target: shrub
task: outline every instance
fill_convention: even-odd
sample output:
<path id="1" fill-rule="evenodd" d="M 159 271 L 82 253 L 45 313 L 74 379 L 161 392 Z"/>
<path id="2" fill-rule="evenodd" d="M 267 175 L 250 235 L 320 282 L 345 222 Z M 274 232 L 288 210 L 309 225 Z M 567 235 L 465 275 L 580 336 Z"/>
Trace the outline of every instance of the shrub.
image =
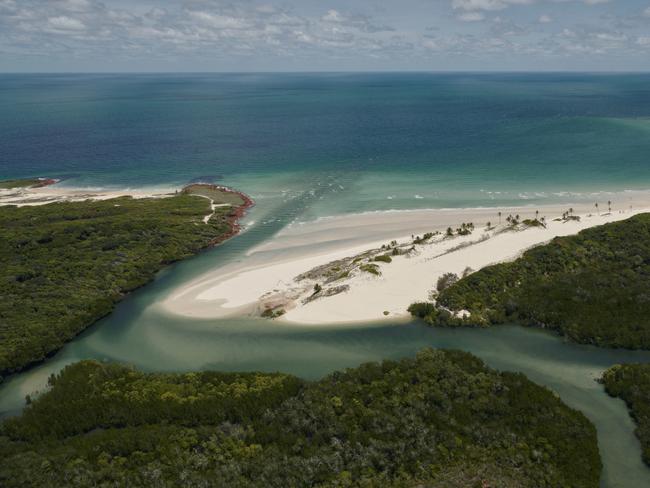
<path id="1" fill-rule="evenodd" d="M 266 318 L 274 319 L 279 317 L 285 314 L 287 312 L 282 308 L 267 308 L 261 313 L 261 317 Z"/>
<path id="2" fill-rule="evenodd" d="M 366 264 L 364 264 L 359 267 L 360 270 L 365 272 L 379 276 L 381 273 L 377 265 L 370 263 Z"/>
<path id="3" fill-rule="evenodd" d="M 459 280 L 458 276 L 454 273 L 446 273 L 441 276 L 437 279 L 436 289 L 440 292 L 444 290 L 455 283 Z"/>
<path id="4" fill-rule="evenodd" d="M 429 302 L 415 302 L 408 307 L 408 311 L 410 314 L 419 318 L 424 318 L 435 312 L 436 309 L 434 304 Z"/>
<path id="5" fill-rule="evenodd" d="M 386 263 L 390 263 L 392 262 L 392 258 L 387 254 L 383 255 L 377 256 L 374 258 L 374 261 L 382 262 Z"/>

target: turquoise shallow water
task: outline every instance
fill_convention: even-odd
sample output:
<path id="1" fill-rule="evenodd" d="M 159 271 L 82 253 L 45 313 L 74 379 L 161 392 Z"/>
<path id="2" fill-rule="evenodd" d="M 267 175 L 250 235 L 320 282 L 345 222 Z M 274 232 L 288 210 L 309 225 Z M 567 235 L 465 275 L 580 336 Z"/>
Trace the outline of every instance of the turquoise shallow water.
<path id="1" fill-rule="evenodd" d="M 253 194 L 258 204 L 248 219 L 256 224 L 221 247 L 164 270 L 155 282 L 132 295 L 101 321 L 43 365 L 9 379 L 0 388 L 0 416 L 19 412 L 26 394 L 42 388 L 48 375 L 66 364 L 84 358 L 125 361 L 147 370 L 180 370 L 201 369 L 287 371 L 310 379 L 363 361 L 407 356 L 424 346 L 459 348 L 475 353 L 492 366 L 522 372 L 559 393 L 566 403 L 585 412 L 597 427 L 605 469 L 603 487 L 650 487 L 650 470 L 642 464 L 631 421 L 622 402 L 606 396 L 594 379 L 611 363 L 650 360 L 650 353 L 606 350 L 568 344 L 552 335 L 511 326 L 485 330 L 433 330 L 418 324 L 313 327 L 291 326 L 250 319 L 208 321 L 166 316 L 150 305 L 205 271 L 246 259 L 246 252 L 269 239 L 291 221 L 352 212 L 393 209 L 519 205 L 608 198 L 603 192 L 650 188 L 650 75 L 558 75 L 404 74 L 248 75 L 56 75 L 0 75 L 0 177 L 60 176 L 68 186 L 114 187 L 175 186 L 197 179 L 222 182 Z"/>
<path id="2" fill-rule="evenodd" d="M 582 197 L 592 199 L 592 192 L 650 188 L 650 75 L 526 74 L 280 74 L 180 75 L 0 75 L 0 177 L 54 175 L 68 178 L 67 186 L 178 186 L 196 178 L 217 180 L 235 186 L 259 198 L 287 196 L 313 191 L 319 194 L 299 217 L 303 219 L 340 213 L 397 208 L 467 207 L 490 205 L 536 204 Z"/>

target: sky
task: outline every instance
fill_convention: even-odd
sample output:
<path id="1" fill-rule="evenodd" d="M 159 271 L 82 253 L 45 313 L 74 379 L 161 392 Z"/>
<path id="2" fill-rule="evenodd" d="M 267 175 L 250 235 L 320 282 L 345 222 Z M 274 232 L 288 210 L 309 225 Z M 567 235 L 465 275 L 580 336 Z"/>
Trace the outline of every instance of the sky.
<path id="1" fill-rule="evenodd" d="M 293 2 L 278 0 L 0 0 L 0 72 L 193 72 L 298 71 L 650 71 L 650 0 L 297 0 Z"/>

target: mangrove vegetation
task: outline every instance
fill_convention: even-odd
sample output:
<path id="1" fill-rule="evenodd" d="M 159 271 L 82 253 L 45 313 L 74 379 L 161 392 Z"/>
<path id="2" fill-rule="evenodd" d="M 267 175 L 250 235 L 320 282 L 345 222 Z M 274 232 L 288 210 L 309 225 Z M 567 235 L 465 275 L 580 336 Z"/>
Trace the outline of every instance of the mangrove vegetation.
<path id="1" fill-rule="evenodd" d="M 84 329 L 109 312 L 126 293 L 145 284 L 166 264 L 185 258 L 231 234 L 234 225 L 233 206 L 216 206 L 213 215 L 206 220 L 213 210 L 209 199 L 184 193 L 166 198 L 135 199 L 127 197 L 99 201 L 65 202 L 34 206 L 0 206 L 0 347 L 0 377 L 19 370 L 48 356 Z M 228 202 L 232 201 L 232 192 L 225 192 Z"/>
<path id="2" fill-rule="evenodd" d="M 598 488 L 601 468 L 595 429 L 583 414 L 564 405 L 554 393 L 529 381 L 524 375 L 494 371 L 466 352 L 425 349 L 412 359 L 369 363 L 310 382 L 285 374 L 200 372 L 181 374 L 146 374 L 121 365 L 85 361 L 71 365 L 50 379 L 51 389 L 31 401 L 21 416 L 6 420 L 0 432 L 0 485 L 7 487 L 133 486 L 324 487 L 470 487 L 533 488 L 550 487 Z"/>
<path id="3" fill-rule="evenodd" d="M 605 371 L 602 377 L 602 381 L 608 394 L 623 399 L 626 403 L 632 417 L 637 425 L 635 432 L 640 441 L 642 450 L 642 456 L 645 463 L 650 465 L 650 364 L 626 364 L 614 366 Z"/>

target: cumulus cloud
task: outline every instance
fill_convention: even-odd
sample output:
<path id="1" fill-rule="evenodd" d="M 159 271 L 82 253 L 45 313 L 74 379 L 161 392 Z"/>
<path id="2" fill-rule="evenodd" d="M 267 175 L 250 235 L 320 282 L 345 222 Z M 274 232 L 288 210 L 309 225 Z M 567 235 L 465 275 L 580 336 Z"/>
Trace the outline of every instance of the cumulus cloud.
<path id="1" fill-rule="evenodd" d="M 150 52 L 171 55 L 182 52 L 212 50 L 233 55 L 243 52 L 270 53 L 287 56 L 305 54 L 305 46 L 316 48 L 345 48 L 354 53 L 376 51 L 382 47 L 388 50 L 405 47 L 403 39 L 393 35 L 394 28 L 376 21 L 369 15 L 330 9 L 308 16 L 298 14 L 295 9 L 251 1 L 236 3 L 214 0 L 180 0 L 162 3 L 148 9 L 141 5 L 131 7 L 110 5 L 110 0 L 20 0 L 0 0 L 0 52 L 14 51 L 22 48 L 26 52 L 43 52 L 44 46 L 49 45 L 54 49 L 59 41 L 65 39 L 66 48 L 86 52 L 92 48 L 117 53 Z"/>
<path id="2" fill-rule="evenodd" d="M 467 11 L 478 11 L 476 10 L 492 11 L 501 10 L 506 8 L 511 5 L 525 5 L 533 3 L 535 0 L 452 0 L 452 7 L 457 10 L 459 9 Z"/>
<path id="3" fill-rule="evenodd" d="M 595 5 L 607 3 L 611 0 L 451 0 L 451 5 L 454 10 L 474 11 L 496 11 L 503 10 L 512 6 L 523 6 L 538 3 L 554 3 L 571 2 L 571 1 L 583 3 L 589 5 Z"/>
<path id="4" fill-rule="evenodd" d="M 465 12 L 460 14 L 459 14 L 457 18 L 462 21 L 465 22 L 476 22 L 481 21 L 485 19 L 485 15 L 483 13 L 479 12 Z"/>
<path id="5" fill-rule="evenodd" d="M 196 20 L 200 24 L 217 29 L 243 29 L 250 28 L 251 24 L 246 19 L 202 11 L 189 11 L 189 18 Z"/>
<path id="6" fill-rule="evenodd" d="M 52 28 L 65 31 L 67 30 L 76 31 L 85 30 L 86 28 L 84 23 L 77 19 L 65 16 L 58 16 L 56 17 L 52 17 L 48 19 L 48 25 Z"/>
<path id="7" fill-rule="evenodd" d="M 501 18 L 502 17 L 495 17 L 490 27 L 490 33 L 493 37 L 504 38 L 502 37 L 520 36 L 528 34 L 528 30 L 524 27 L 510 20 Z"/>
<path id="8" fill-rule="evenodd" d="M 90 0 L 59 0 L 60 8 L 73 12 L 83 12 L 88 11 L 92 9 L 93 5 Z M 58 0 L 54 0 L 55 2 Z"/>
<path id="9" fill-rule="evenodd" d="M 646 20 L 639 14 L 634 21 L 593 15 L 589 21 L 570 22 L 563 13 L 562 2 L 582 4 L 585 11 L 597 13 L 598 7 L 589 7 L 605 0 L 446 0 L 435 3 L 437 16 L 427 11 L 411 12 L 394 8 L 394 16 L 381 14 L 389 10 L 357 10 L 352 1 L 345 7 L 325 5 L 315 0 L 304 0 L 292 6 L 276 0 L 145 0 L 0 0 L 0 65 L 5 55 L 20 58 L 27 56 L 117 59 L 184 59 L 192 56 L 203 59 L 318 59 L 382 59 L 398 63 L 406 59 L 425 60 L 434 55 L 482 57 L 500 54 L 504 59 L 513 54 L 539 57 L 571 56 L 577 53 L 647 53 Z M 431 18 L 434 28 L 428 30 L 422 23 L 423 18 Z M 543 30 L 538 25 L 551 23 L 552 27 Z M 643 15 L 650 16 L 650 6 Z M 539 15 L 542 4 L 545 14 Z"/>
<path id="10" fill-rule="evenodd" d="M 326 14 L 321 17 L 321 20 L 326 23 L 339 25 L 360 30 L 367 33 L 386 32 L 394 31 L 394 28 L 384 25 L 375 24 L 370 17 L 364 15 L 356 14 L 355 15 L 345 14 L 331 8 Z"/>

